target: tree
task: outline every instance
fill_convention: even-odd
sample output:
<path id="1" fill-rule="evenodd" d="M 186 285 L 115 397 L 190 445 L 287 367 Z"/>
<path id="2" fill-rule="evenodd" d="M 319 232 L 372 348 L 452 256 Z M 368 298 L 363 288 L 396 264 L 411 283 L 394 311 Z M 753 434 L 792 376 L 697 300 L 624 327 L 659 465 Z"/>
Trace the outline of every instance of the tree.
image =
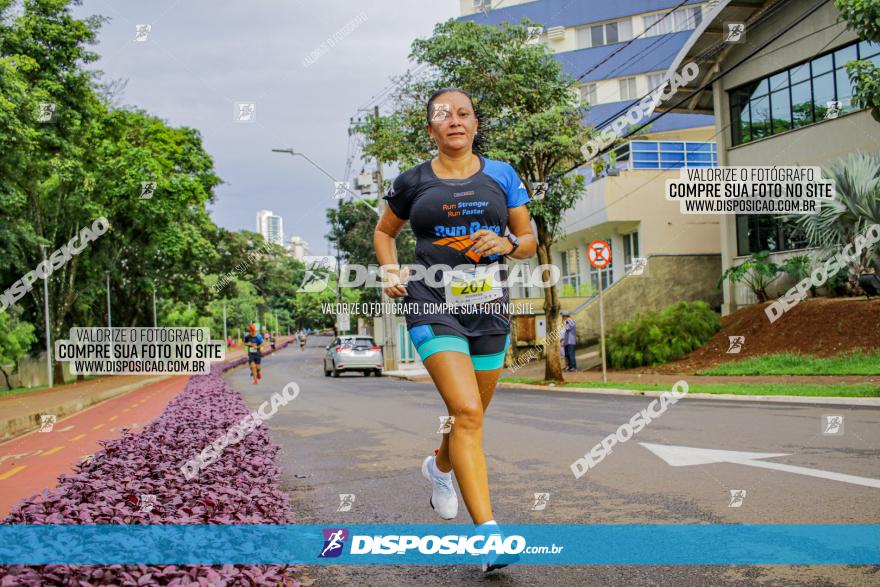
<path id="1" fill-rule="evenodd" d="M 847 62 L 846 67 L 848 75 L 855 86 L 854 99 L 859 108 L 870 108 L 872 116 L 876 121 L 880 122 L 880 67 L 866 60 Z M 847 22 L 847 28 L 854 30 L 860 38 L 876 43 L 880 43 L 880 4 L 875 0 L 835 0 L 835 4 L 843 17 Z"/>
<path id="2" fill-rule="evenodd" d="M 106 324 L 105 277 L 111 275 L 112 298 L 127 303 L 114 305 L 114 322 L 133 326 L 152 322 L 149 302 L 155 286 L 161 298 L 204 304 L 208 297 L 203 278 L 217 253 L 212 243 L 217 230 L 205 209 L 219 181 L 197 131 L 186 128 L 175 129 L 145 112 L 113 108 L 103 95 L 98 73 L 83 67 L 98 57 L 86 48 L 94 43 L 102 18 L 75 19 L 70 12 L 71 0 L 23 0 L 13 13 L 10 0 L 0 0 L 0 193 L 0 278 L 9 285 L 36 268 L 42 260 L 40 244 L 51 254 L 100 217 L 109 218 L 110 230 L 55 270 L 49 278 L 51 331 L 56 339 L 72 325 Z M 41 288 L 35 287 L 18 303 L 32 323 L 44 324 Z M 143 181 L 156 182 L 153 198 L 140 198 Z M 42 103 L 52 105 L 51 117 L 40 119 Z M 61 379 L 61 365 L 56 366 L 56 381 Z"/>
<path id="3" fill-rule="evenodd" d="M 370 199 L 356 201 L 342 201 L 337 208 L 328 208 L 326 214 L 331 231 L 326 235 L 328 240 L 336 246 L 343 264 L 370 266 L 378 263 L 373 246 L 373 233 L 377 218 L 375 213 L 371 208 L 375 207 L 377 201 Z M 403 264 L 412 263 L 415 258 L 415 238 L 410 226 L 406 225 L 398 236 L 397 242 L 399 263 Z M 361 301 L 379 301 L 381 289 L 374 287 L 361 288 Z"/>
<path id="4" fill-rule="evenodd" d="M 857 235 L 863 235 L 869 226 L 880 223 L 880 153 L 872 154 L 859 152 L 850 154 L 846 159 L 837 162 L 823 173 L 834 181 L 836 197 L 832 200 L 822 202 L 817 214 L 794 216 L 793 220 L 802 230 L 810 246 L 820 247 L 824 256 L 830 256 L 833 250 L 854 242 Z M 874 248 L 865 250 L 848 267 L 848 291 L 853 295 L 861 292 L 857 278 L 872 265 L 880 272 L 880 245 L 875 244 Z"/>
<path id="5" fill-rule="evenodd" d="M 805 256 L 798 256 L 787 258 L 780 266 L 769 259 L 770 251 L 761 251 L 753 254 L 742 263 L 728 268 L 719 279 L 718 286 L 726 279 L 734 283 L 743 283 L 756 296 L 758 303 L 763 303 L 769 300 L 769 294 L 767 288 L 783 274 L 788 274 L 797 280 L 806 276 L 809 263 L 809 258 Z"/>
<path id="6" fill-rule="evenodd" d="M 371 117 L 362 128 L 366 137 L 365 156 L 398 163 L 401 169 L 433 157 L 434 146 L 425 130 L 425 105 L 431 93 L 439 87 L 461 87 L 472 95 L 480 124 L 477 148 L 483 155 L 511 163 L 531 193 L 531 182 L 549 183 L 545 199 L 528 204 L 538 232 L 538 261 L 546 266 L 551 264 L 551 248 L 561 233 L 561 219 L 583 194 L 584 176 L 564 173 L 580 160 L 580 149 L 590 137 L 590 131 L 581 122 L 587 108 L 578 99 L 574 79 L 564 73 L 546 45 L 528 43 L 528 26 L 535 24 L 524 20 L 520 25 L 483 26 L 469 21 L 451 20 L 436 26 L 432 38 L 413 41 L 410 59 L 428 66 L 423 76 L 408 74 L 400 78 L 393 112 L 386 116 Z M 545 288 L 544 309 L 548 325 L 558 325 L 560 306 L 556 287 Z M 561 363 L 557 352 L 546 353 L 545 379 L 562 381 Z M 545 270 L 544 281 L 550 282 L 549 271 Z"/>
<path id="7" fill-rule="evenodd" d="M 10 378 L 17 368 L 18 361 L 26 357 L 32 345 L 36 340 L 34 333 L 34 328 L 32 324 L 18 320 L 14 312 L 0 311 L 0 371 L 4 376 L 7 388 L 12 390 L 12 384 Z"/>

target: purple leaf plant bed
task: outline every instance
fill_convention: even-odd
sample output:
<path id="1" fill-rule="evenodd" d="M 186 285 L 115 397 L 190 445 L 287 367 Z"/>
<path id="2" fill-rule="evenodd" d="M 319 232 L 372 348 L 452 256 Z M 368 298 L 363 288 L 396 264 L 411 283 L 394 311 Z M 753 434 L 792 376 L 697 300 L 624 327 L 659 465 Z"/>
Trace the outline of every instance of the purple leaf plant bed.
<path id="1" fill-rule="evenodd" d="M 192 376 L 181 394 L 169 403 L 162 414 L 138 433 L 123 432 L 122 437 L 104 442 L 92 460 L 77 465 L 75 474 L 59 476 L 58 487 L 19 502 L 3 522 L 9 524 L 285 524 L 293 522 L 286 494 L 277 486 L 278 472 L 274 459 L 279 449 L 264 426 L 259 426 L 238 443 L 227 446 L 220 458 L 188 482 L 179 467 L 250 413 L 241 396 L 222 379 L 223 372 L 246 362 L 244 358 L 213 366 L 210 374 Z M 299 586 L 293 575 L 297 567 L 290 565 L 12 565 L 0 567 L 0 586 L 26 585 L 31 586 L 54 585 L 85 587 L 96 585 L 133 586 L 156 585 L 185 585 L 216 586 L 265 585 Z M 139 507 L 142 495 L 156 496 L 152 509 Z M 278 345 L 283 349 L 289 342 Z"/>

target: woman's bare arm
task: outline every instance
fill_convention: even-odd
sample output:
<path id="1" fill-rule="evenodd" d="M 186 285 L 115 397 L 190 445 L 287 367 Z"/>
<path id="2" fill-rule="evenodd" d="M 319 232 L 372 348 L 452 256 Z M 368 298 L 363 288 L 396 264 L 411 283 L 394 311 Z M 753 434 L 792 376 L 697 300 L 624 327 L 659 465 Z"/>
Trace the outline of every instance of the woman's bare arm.
<path id="1" fill-rule="evenodd" d="M 387 282 L 383 288 L 384 292 L 391 298 L 403 297 L 407 294 L 406 287 L 402 282 L 396 248 L 396 238 L 402 229 L 406 221 L 396 216 L 390 207 L 386 207 L 374 230 L 374 246 L 377 258 L 383 271 L 383 277 Z"/>

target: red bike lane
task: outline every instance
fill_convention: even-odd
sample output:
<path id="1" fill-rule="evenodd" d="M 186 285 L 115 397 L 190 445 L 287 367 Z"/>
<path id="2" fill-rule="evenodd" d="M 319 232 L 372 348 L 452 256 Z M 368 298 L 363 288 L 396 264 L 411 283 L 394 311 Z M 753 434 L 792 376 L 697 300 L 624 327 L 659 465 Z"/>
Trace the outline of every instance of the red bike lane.
<path id="1" fill-rule="evenodd" d="M 155 382 L 107 400 L 59 420 L 47 432 L 33 431 L 0 444 L 0 518 L 4 518 L 15 504 L 46 489 L 56 487 L 58 475 L 74 472 L 74 467 L 79 461 L 101 449 L 99 442 L 119 437 L 126 428 L 136 431 L 160 415 L 170 401 L 184 390 L 189 376 L 181 375 Z"/>

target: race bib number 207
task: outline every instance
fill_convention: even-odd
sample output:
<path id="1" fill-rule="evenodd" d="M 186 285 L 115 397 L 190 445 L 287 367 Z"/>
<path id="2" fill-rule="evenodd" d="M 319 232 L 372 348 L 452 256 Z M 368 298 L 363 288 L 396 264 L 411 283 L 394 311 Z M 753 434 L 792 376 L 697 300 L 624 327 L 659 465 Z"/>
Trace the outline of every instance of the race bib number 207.
<path id="1" fill-rule="evenodd" d="M 495 279 L 495 275 L 489 268 L 482 266 L 476 266 L 471 269 L 463 270 L 450 270 L 445 277 L 445 293 L 446 303 L 452 306 L 460 306 L 477 304 L 491 301 L 500 298 L 503 294 L 502 288 Z"/>

